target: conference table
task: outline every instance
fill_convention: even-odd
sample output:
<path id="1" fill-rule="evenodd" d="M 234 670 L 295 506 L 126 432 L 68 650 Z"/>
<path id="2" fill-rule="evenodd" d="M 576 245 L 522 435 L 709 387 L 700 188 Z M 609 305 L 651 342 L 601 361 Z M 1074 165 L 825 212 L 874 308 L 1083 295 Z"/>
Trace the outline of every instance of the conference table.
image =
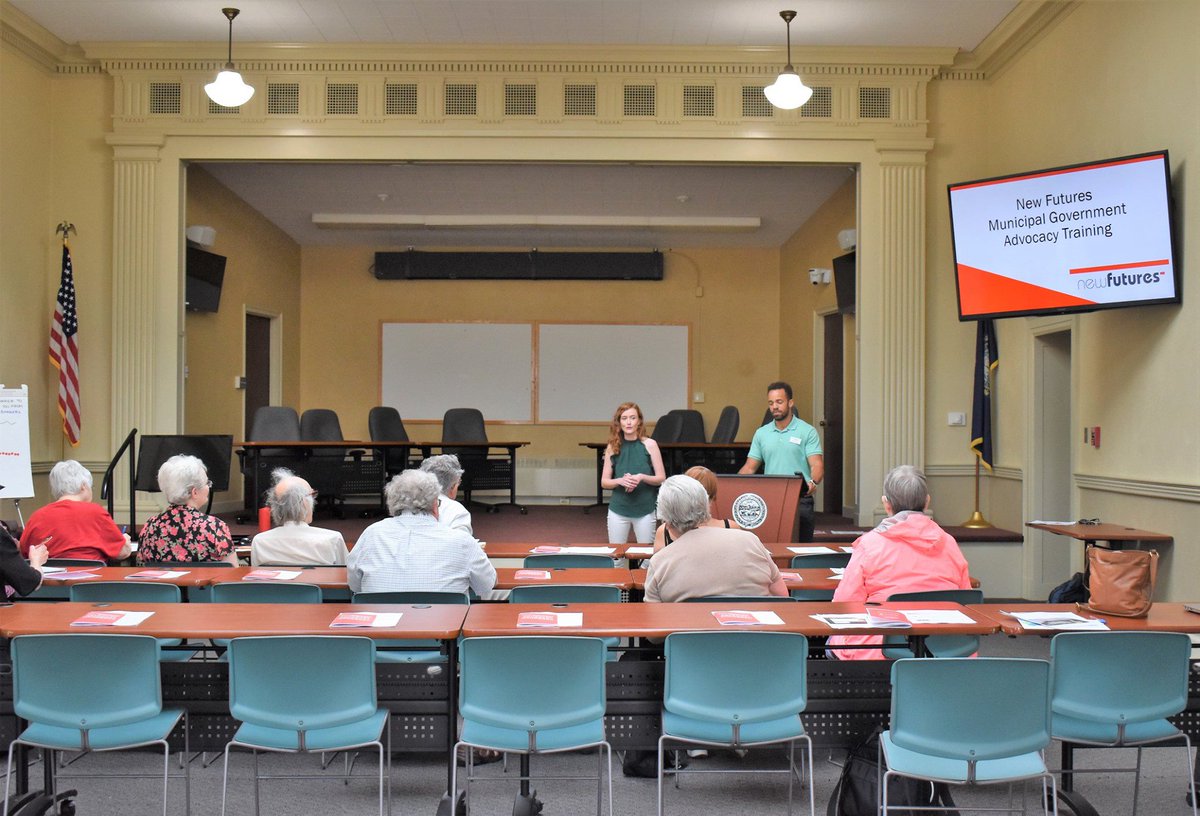
<path id="1" fill-rule="evenodd" d="M 388 452 L 398 451 L 407 464 L 407 450 L 419 449 L 422 459 L 427 458 L 436 450 L 473 451 L 476 457 L 463 456 L 466 467 L 462 487 L 468 500 L 473 489 L 504 489 L 509 492 L 509 503 L 525 513 L 525 508 L 516 503 L 516 454 L 518 449 L 529 445 L 527 441 L 450 442 L 345 440 L 335 441 L 276 441 L 237 442 L 239 455 L 244 457 L 244 463 L 251 473 L 252 496 L 256 504 L 245 506 L 245 512 L 252 514 L 257 510 L 264 488 L 260 481 L 267 450 L 282 450 L 288 452 L 268 457 L 282 466 L 289 457 L 299 461 L 293 467 L 299 475 L 306 476 L 306 466 L 315 464 L 330 465 L 335 462 L 320 462 L 314 453 L 335 450 L 346 452 L 357 450 L 371 450 L 375 457 L 364 468 L 361 463 L 340 463 L 348 467 L 359 464 L 363 473 L 347 473 L 344 478 L 351 484 L 350 493 L 371 492 L 381 495 L 389 477 L 384 461 Z M 471 466 L 477 457 L 487 466 L 487 473 L 474 473 Z M 504 453 L 492 454 L 493 449 Z"/>

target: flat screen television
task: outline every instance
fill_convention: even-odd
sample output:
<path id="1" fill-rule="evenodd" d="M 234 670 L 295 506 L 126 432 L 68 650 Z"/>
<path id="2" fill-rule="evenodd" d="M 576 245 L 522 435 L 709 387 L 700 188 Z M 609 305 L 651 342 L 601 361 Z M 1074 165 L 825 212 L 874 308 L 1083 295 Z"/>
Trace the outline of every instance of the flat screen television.
<path id="1" fill-rule="evenodd" d="M 226 262 L 226 258 L 188 244 L 186 248 L 185 286 L 185 306 L 188 311 L 199 312 L 218 312 Z"/>
<path id="2" fill-rule="evenodd" d="M 960 320 L 1092 311 L 1101 309 L 1181 302 L 1181 281 L 1175 258 L 1168 153 L 1161 151 L 948 185 Z"/>

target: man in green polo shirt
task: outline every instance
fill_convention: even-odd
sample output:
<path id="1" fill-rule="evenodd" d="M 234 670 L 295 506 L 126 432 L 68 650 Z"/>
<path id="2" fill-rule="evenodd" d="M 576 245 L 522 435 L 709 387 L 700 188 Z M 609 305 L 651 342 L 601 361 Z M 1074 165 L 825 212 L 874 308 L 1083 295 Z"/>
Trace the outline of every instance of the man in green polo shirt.
<path id="1" fill-rule="evenodd" d="M 764 465 L 764 475 L 803 475 L 809 485 L 808 492 L 800 501 L 800 519 L 799 542 L 812 541 L 815 525 L 815 512 L 812 492 L 824 477 L 824 463 L 821 443 L 816 429 L 793 414 L 794 405 L 792 388 L 787 382 L 777 381 L 768 386 L 768 407 L 773 420 L 757 430 L 753 437 L 747 460 L 740 470 L 739 474 L 754 474 Z"/>

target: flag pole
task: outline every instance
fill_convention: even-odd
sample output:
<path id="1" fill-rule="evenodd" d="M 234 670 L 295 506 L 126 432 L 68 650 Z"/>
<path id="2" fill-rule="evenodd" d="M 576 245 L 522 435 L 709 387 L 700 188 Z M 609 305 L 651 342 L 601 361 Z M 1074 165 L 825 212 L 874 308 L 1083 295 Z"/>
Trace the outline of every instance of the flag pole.
<path id="1" fill-rule="evenodd" d="M 968 520 L 962 523 L 961 527 L 973 529 L 990 528 L 994 526 L 982 515 L 980 508 L 980 460 L 978 455 L 975 460 L 974 487 L 974 511 Z"/>

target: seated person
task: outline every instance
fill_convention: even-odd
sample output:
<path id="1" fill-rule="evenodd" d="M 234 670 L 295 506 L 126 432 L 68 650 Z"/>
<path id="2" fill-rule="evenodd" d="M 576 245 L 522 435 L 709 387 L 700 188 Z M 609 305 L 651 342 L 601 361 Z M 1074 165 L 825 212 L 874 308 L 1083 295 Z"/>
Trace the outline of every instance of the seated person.
<path id="1" fill-rule="evenodd" d="M 170 457 L 160 466 L 157 476 L 159 487 L 169 504 L 167 509 L 147 521 L 142 529 L 137 556 L 138 563 L 225 561 L 238 566 L 229 529 L 225 522 L 205 512 L 212 484 L 202 461 L 194 456 L 181 454 Z"/>
<path id="2" fill-rule="evenodd" d="M 469 535 L 474 536 L 471 515 L 464 505 L 456 500 L 464 471 L 455 455 L 442 454 L 431 456 L 421 461 L 420 470 L 434 475 L 440 484 L 440 493 L 438 499 L 438 519 L 441 526 L 464 531 Z"/>
<path id="3" fill-rule="evenodd" d="M 29 557 L 28 564 L 21 556 L 17 543 L 6 525 L 0 520 L 0 579 L 7 597 L 15 595 L 25 596 L 36 590 L 41 584 L 43 575 L 42 569 L 48 557 L 48 548 L 40 544 L 34 544 L 29 547 Z"/>
<path id="4" fill-rule="evenodd" d="M 495 569 L 476 540 L 465 532 L 440 526 L 438 519 L 439 483 L 431 473 L 409 469 L 394 477 L 385 488 L 385 497 L 391 517 L 368 526 L 347 558 L 347 578 L 350 589 L 355 592 L 400 591 L 450 591 L 465 592 L 469 589 L 482 596 L 493 589 L 496 579 Z"/>
<path id="5" fill-rule="evenodd" d="M 342 535 L 339 531 L 310 526 L 317 494 L 306 480 L 295 475 L 287 468 L 278 468 L 273 473 L 273 487 L 268 491 L 266 499 L 273 522 L 276 526 L 255 536 L 251 544 L 251 565 L 323 565 L 338 566 L 345 565 L 348 551 Z"/>
<path id="6" fill-rule="evenodd" d="M 968 566 L 955 540 L 928 515 L 930 500 L 925 475 L 913 466 L 901 465 L 889 472 L 884 481 L 883 507 L 888 515 L 875 528 L 859 538 L 833 598 L 835 602 L 880 602 L 897 593 L 933 590 L 971 588 Z M 845 660 L 884 659 L 881 649 L 860 649 L 830 650 L 830 656 Z M 828 638 L 828 646 L 882 644 L 881 636 L 843 635 Z"/>
<path id="7" fill-rule="evenodd" d="M 692 598 L 717 595 L 761 596 L 774 595 L 784 597 L 789 595 L 779 570 L 768 551 L 752 532 L 710 526 L 709 496 L 701 482 L 685 474 L 667 478 L 658 492 L 657 515 L 664 523 L 673 541 L 672 545 L 657 552 L 649 561 L 645 585 L 645 602 L 678 602 Z"/>
<path id="8" fill-rule="evenodd" d="M 709 498 L 710 519 L 706 522 L 706 526 L 721 527 L 728 529 L 741 529 L 737 523 L 730 519 L 719 519 L 710 517 L 715 513 L 718 482 L 716 475 L 709 469 L 703 466 L 694 466 L 686 471 L 684 475 L 694 478 L 704 487 Z M 660 524 L 656 531 L 654 541 L 654 548 L 655 552 L 670 544 L 673 540 L 667 532 L 665 524 Z"/>
<path id="9" fill-rule="evenodd" d="M 64 460 L 54 465 L 49 476 L 50 489 L 55 501 L 40 508 L 31 515 L 21 537 L 20 552 L 28 558 L 31 545 L 45 544 L 51 558 L 79 558 L 103 561 L 120 560 L 128 557 L 131 551 L 130 538 L 119 529 L 105 509 L 94 503 L 92 490 L 93 478 L 90 472 L 75 460 Z"/>

